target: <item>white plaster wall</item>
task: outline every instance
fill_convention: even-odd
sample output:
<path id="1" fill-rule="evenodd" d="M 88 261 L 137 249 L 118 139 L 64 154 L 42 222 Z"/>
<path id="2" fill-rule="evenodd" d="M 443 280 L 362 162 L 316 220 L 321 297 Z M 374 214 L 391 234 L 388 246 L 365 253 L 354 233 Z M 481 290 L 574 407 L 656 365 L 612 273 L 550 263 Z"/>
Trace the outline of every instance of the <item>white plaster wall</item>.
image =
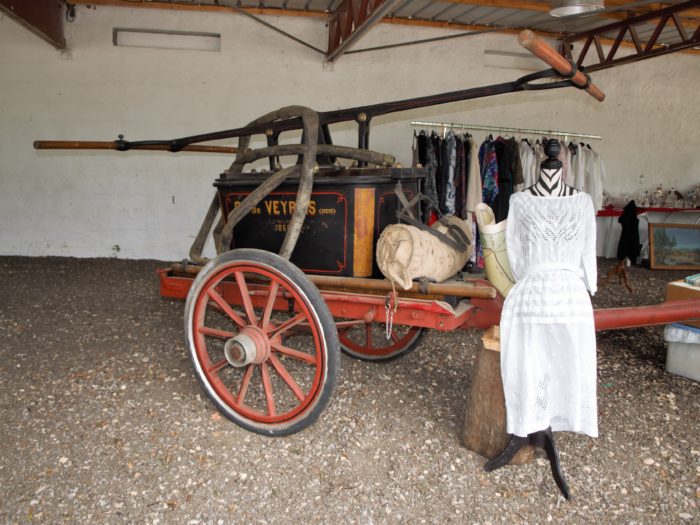
<path id="1" fill-rule="evenodd" d="M 510 81 L 526 71 L 485 66 L 484 49 L 516 49 L 515 36 L 493 34 L 383 51 L 343 56 L 335 65 L 324 67 L 318 54 L 242 16 L 170 11 L 79 6 L 77 20 L 66 26 L 71 56 L 60 53 L 6 17 L 0 17 L 0 254 L 31 255 L 109 256 L 174 260 L 185 257 L 213 193 L 212 182 L 231 160 L 225 156 L 181 153 L 88 151 L 35 151 L 33 140 L 112 140 L 121 132 L 130 140 L 169 138 L 241 126 L 270 110 L 290 104 L 306 105 L 322 111 Z M 389 115 L 372 122 L 371 148 L 393 154 L 404 164 L 410 163 L 411 119 L 577 131 L 603 135 L 606 141 L 592 145 L 604 155 L 608 169 L 607 188 L 612 194 L 635 190 L 638 176 L 643 173 L 649 185 L 659 183 L 684 189 L 699 181 L 697 124 L 699 117 L 700 57 L 678 54 L 595 73 L 595 80 L 608 95 L 603 105 L 577 90 L 511 94 Z M 113 47 L 112 27 L 133 27 L 216 32 L 222 35 L 221 53 Z M 323 49 L 327 31 L 323 20 L 270 16 L 266 20 Z M 374 28 L 359 47 L 444 35 L 436 30 L 382 24 Z M 349 125 L 339 125 L 334 142 L 353 146 L 357 138 Z"/>

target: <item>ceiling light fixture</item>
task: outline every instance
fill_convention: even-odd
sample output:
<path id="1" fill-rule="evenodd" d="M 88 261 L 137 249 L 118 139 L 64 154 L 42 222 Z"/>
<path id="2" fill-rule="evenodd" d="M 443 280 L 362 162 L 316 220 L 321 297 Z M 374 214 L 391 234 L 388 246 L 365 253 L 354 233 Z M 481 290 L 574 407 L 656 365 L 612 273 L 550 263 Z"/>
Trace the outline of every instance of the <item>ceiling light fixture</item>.
<path id="1" fill-rule="evenodd" d="M 205 51 L 221 51 L 221 34 L 198 32 L 150 29 L 122 28 L 113 28 L 113 42 L 115 46 L 186 50 Z"/>
<path id="2" fill-rule="evenodd" d="M 550 15 L 556 17 L 561 17 L 586 13 L 592 13 L 600 10 L 605 9 L 604 0 L 552 0 L 551 3 Z"/>

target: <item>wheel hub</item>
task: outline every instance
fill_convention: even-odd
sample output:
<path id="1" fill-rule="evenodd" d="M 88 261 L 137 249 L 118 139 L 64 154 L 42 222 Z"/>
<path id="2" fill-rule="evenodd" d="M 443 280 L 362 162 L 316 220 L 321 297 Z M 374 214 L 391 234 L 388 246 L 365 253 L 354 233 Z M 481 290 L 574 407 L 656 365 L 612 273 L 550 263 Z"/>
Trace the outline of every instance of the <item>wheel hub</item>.
<path id="1" fill-rule="evenodd" d="M 233 367 L 244 367 L 250 364 L 259 364 L 267 360 L 270 354 L 270 340 L 260 328 L 253 326 L 247 326 L 240 331 L 237 335 L 225 342 L 224 349 L 224 353 L 227 360 Z"/>

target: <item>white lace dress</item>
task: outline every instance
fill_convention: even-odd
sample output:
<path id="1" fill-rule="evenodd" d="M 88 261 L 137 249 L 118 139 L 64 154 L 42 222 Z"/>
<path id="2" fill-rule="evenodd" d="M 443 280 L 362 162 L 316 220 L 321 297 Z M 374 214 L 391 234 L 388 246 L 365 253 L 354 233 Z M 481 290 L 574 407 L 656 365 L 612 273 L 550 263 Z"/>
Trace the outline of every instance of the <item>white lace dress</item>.
<path id="1" fill-rule="evenodd" d="M 500 323 L 501 353 L 501 368 L 507 412 L 507 432 L 521 436 L 551 427 L 553 431 L 575 431 L 594 437 L 598 436 L 596 385 L 596 347 L 593 314 L 589 293 L 595 294 L 597 277 L 595 234 L 595 214 L 590 196 L 584 192 L 564 197 L 539 197 L 524 191 L 511 195 L 506 233 L 507 253 L 516 283 L 505 300 Z"/>

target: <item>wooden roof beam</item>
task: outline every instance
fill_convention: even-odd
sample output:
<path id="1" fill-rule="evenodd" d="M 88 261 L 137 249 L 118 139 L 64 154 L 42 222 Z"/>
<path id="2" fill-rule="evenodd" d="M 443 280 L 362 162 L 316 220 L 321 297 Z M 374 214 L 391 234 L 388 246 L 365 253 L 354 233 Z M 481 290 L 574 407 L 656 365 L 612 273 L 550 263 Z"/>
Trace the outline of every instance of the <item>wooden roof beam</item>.
<path id="1" fill-rule="evenodd" d="M 30 31 L 58 49 L 66 49 L 67 46 L 63 30 L 63 24 L 64 14 L 62 2 L 58 0 L 34 0 L 30 2 L 26 0 L 0 0 L 0 12 L 3 12 Z"/>
<path id="2" fill-rule="evenodd" d="M 328 61 L 336 60 L 362 37 L 370 28 L 378 23 L 389 13 L 400 4 L 403 0 L 343 0 L 334 13 L 332 13 L 329 22 L 329 42 L 326 57 Z"/>
<path id="3" fill-rule="evenodd" d="M 168 0 L 155 0 L 151 1 L 137 0 L 71 0 L 71 4 L 79 5 L 106 6 L 168 10 L 175 11 L 235 13 L 237 10 L 231 7 L 223 5 L 186 4 L 172 2 Z M 319 18 L 328 18 L 328 13 L 324 11 L 298 10 L 275 8 L 243 7 L 242 10 L 251 14 L 277 16 L 293 16 Z"/>

